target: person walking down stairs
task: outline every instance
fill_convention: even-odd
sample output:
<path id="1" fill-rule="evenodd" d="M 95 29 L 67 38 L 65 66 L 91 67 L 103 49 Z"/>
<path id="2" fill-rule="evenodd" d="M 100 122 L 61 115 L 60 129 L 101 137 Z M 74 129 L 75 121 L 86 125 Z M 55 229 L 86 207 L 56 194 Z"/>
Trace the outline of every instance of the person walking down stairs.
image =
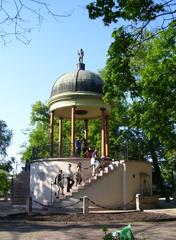
<path id="1" fill-rule="evenodd" d="M 72 169 L 71 171 L 71 166 L 72 166 L 69 162 L 68 167 L 66 172 L 67 174 L 67 192 L 71 192 L 69 191 L 71 190 L 73 185 L 74 185 L 75 182 L 73 178 L 74 178 L 74 175 Z"/>
<path id="2" fill-rule="evenodd" d="M 75 174 L 76 178 L 76 186 L 80 185 L 82 181 L 82 165 L 80 161 L 77 166 Z"/>
<path id="3" fill-rule="evenodd" d="M 64 177 L 63 172 L 60 168 L 59 173 L 56 177 L 54 183 L 55 184 L 57 185 L 59 189 L 58 190 L 58 197 L 60 197 L 60 191 L 62 196 L 63 194 L 64 196 Z"/>

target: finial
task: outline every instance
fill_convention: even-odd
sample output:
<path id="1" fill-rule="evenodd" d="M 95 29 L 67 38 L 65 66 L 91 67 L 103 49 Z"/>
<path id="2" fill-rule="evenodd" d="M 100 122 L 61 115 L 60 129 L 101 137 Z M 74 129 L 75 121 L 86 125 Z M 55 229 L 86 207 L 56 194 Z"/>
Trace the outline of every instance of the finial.
<path id="1" fill-rule="evenodd" d="M 79 62 L 79 63 L 83 63 L 84 52 L 83 49 L 79 49 L 81 50 L 78 50 Z"/>

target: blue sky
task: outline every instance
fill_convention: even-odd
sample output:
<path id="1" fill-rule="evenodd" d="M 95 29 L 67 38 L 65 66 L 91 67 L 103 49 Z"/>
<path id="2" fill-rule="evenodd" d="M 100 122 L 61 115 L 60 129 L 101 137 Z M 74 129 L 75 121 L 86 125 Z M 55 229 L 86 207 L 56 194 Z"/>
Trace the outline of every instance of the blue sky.
<path id="1" fill-rule="evenodd" d="M 34 29 L 30 35 L 31 41 L 29 45 L 25 45 L 12 38 L 6 46 L 0 45 L 1 54 L 0 59 L 0 64 L 1 68 L 0 75 L 1 82 L 0 89 L 0 105 L 1 113 L 0 118 L 6 122 L 9 129 L 12 129 L 13 133 L 12 143 L 8 150 L 9 157 L 14 156 L 20 158 L 18 154 L 20 150 L 20 146 L 26 139 L 23 130 L 29 127 L 31 107 L 32 104 L 39 100 L 46 103 L 49 97 L 52 86 L 57 77 L 67 72 L 75 70 L 78 59 L 77 51 L 83 47 L 85 54 L 84 61 L 86 65 L 86 69 L 96 72 L 105 66 L 107 51 L 112 40 L 111 37 L 112 27 L 104 27 L 103 23 L 99 20 L 94 21 L 89 19 L 87 12 L 83 7 L 89 1 L 75 0 L 64 0 L 57 4 L 56 9 L 61 14 L 65 12 L 73 11 L 72 15 L 66 18 L 61 18 L 59 23 L 55 21 L 46 14 L 46 19 L 43 23 L 40 30 Z"/>

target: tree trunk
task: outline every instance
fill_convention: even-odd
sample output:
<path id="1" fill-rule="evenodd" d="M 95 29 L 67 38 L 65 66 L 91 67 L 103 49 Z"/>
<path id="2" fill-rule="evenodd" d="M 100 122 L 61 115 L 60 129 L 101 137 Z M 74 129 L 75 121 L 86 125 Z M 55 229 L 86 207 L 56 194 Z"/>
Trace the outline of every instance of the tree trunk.
<path id="1" fill-rule="evenodd" d="M 164 191 L 163 186 L 163 180 L 161 174 L 160 168 L 158 162 L 157 154 L 156 153 L 153 145 L 151 143 L 150 146 L 150 151 L 153 163 L 154 171 L 155 176 L 157 180 L 157 185 L 161 192 L 162 195 Z"/>

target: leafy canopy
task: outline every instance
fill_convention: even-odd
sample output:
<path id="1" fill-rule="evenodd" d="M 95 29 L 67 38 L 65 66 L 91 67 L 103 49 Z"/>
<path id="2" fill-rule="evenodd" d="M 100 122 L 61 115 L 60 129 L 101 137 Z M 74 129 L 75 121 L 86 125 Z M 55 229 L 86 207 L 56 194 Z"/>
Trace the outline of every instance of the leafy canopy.
<path id="1" fill-rule="evenodd" d="M 88 4 L 87 7 L 88 12 L 91 19 L 95 19 L 101 17 L 105 25 L 109 25 L 113 23 L 117 24 L 118 28 L 125 26 L 127 32 L 132 32 L 136 39 L 141 38 L 146 29 L 150 30 L 152 32 L 156 32 L 156 30 L 163 30 L 167 27 L 170 22 L 176 19 L 176 5 L 175 0 L 168 0 L 170 1 L 164 0 L 160 1 L 156 0 L 102 0 L 96 0 Z"/>

